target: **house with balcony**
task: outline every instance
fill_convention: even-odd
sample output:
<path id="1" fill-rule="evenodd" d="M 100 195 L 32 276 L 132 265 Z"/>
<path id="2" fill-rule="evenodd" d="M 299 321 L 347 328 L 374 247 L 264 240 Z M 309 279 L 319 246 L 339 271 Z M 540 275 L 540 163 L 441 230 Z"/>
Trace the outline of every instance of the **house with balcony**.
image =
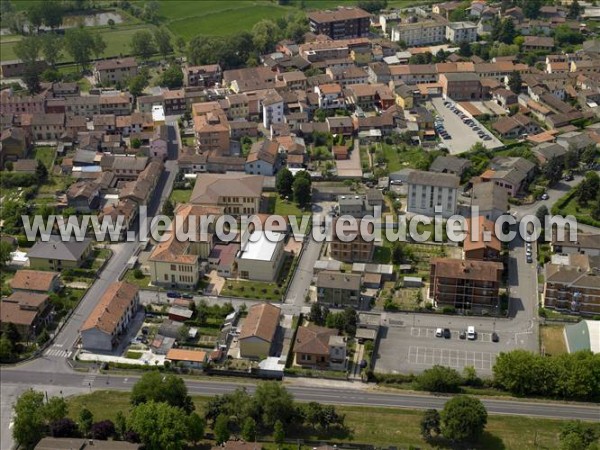
<path id="1" fill-rule="evenodd" d="M 317 369 L 346 370 L 346 364 L 347 344 L 344 336 L 338 336 L 338 331 L 335 329 L 322 327 L 311 324 L 307 326 L 299 326 L 294 343 L 293 350 L 295 357 L 295 364 L 304 368 Z"/>
<path id="2" fill-rule="evenodd" d="M 341 308 L 351 307 L 358 309 L 363 309 L 368 306 L 368 302 L 363 301 L 361 294 L 361 284 L 362 276 L 359 274 L 345 273 L 334 271 L 325 270 L 318 273 L 316 282 L 317 294 L 317 302 L 330 307 Z"/>

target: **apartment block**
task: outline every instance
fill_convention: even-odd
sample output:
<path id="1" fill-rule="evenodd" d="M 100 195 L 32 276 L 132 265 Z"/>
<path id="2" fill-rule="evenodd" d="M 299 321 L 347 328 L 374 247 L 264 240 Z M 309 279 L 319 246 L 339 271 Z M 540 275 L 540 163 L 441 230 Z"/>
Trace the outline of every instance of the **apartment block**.
<path id="1" fill-rule="evenodd" d="M 427 216 L 434 216 L 436 213 L 436 206 L 440 209 L 439 213 L 446 218 L 456 213 L 457 192 L 460 182 L 460 178 L 452 174 L 437 173 L 422 171 L 412 171 L 408 178 L 408 198 L 407 211 L 416 214 L 421 214 Z"/>
<path id="2" fill-rule="evenodd" d="M 335 40 L 368 36 L 370 31 L 370 22 L 371 14 L 359 8 L 349 7 L 339 7 L 335 10 L 315 11 L 308 14 L 309 24 L 311 31 L 316 34 L 324 34 Z"/>
<path id="3" fill-rule="evenodd" d="M 361 220 L 356 220 L 354 225 L 340 223 L 339 228 L 345 236 L 351 237 L 351 239 L 342 240 L 343 237 L 341 233 L 333 232 L 332 239 L 330 243 L 330 256 L 334 259 L 346 262 L 371 262 L 374 250 L 374 241 L 367 241 L 362 237 L 360 232 Z M 332 230 L 336 230 L 339 222 L 337 220 L 332 223 Z"/>
<path id="4" fill-rule="evenodd" d="M 317 290 L 317 301 L 322 304 L 338 308 L 343 308 L 347 307 L 362 308 L 361 294 L 361 275 L 357 274 L 343 273 L 335 271 L 326 271 L 319 272 L 316 284 Z"/>

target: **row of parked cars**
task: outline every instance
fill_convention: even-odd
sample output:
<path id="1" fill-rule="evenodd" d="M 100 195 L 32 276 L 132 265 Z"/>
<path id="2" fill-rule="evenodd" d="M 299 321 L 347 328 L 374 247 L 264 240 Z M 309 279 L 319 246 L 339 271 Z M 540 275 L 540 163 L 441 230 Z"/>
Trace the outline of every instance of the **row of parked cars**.
<path id="1" fill-rule="evenodd" d="M 477 333 L 474 326 L 469 326 L 466 331 L 462 329 L 459 334 L 460 339 L 477 340 Z M 435 334 L 436 337 L 442 337 L 446 339 L 451 339 L 451 332 L 449 328 L 437 328 Z M 497 333 L 493 331 L 491 338 L 492 342 L 499 342 L 499 337 Z"/>
<path id="2" fill-rule="evenodd" d="M 532 255 L 532 246 L 531 242 L 527 241 L 526 244 L 526 257 L 527 263 L 531 263 L 533 262 Z"/>
<path id="3" fill-rule="evenodd" d="M 444 139 L 449 140 L 453 137 L 448 133 L 443 124 L 443 120 L 440 116 L 435 119 L 434 128 L 436 132 L 436 133 Z"/>
<path id="4" fill-rule="evenodd" d="M 169 298 L 177 299 L 175 298 L 193 299 L 194 298 L 192 294 L 188 293 L 181 293 L 174 291 L 167 291 L 165 295 Z"/>
<path id="5" fill-rule="evenodd" d="M 456 106 L 449 102 L 444 102 L 444 105 L 448 108 L 453 112 L 458 115 L 461 120 L 474 131 L 476 132 L 481 139 L 485 141 L 489 141 L 493 138 L 472 119 L 470 118 L 460 110 Z"/>

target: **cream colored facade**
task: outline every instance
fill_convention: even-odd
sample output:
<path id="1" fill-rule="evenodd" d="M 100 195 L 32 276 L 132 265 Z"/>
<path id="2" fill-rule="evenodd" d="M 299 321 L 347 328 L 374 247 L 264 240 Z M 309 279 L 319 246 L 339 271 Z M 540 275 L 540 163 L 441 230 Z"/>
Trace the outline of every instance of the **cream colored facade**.
<path id="1" fill-rule="evenodd" d="M 264 340 L 257 336 L 250 336 L 239 341 L 240 355 L 241 357 L 246 358 L 257 359 L 261 360 L 269 356 L 269 352 L 271 347 L 271 342 Z"/>
<path id="2" fill-rule="evenodd" d="M 284 259 L 284 253 L 285 241 L 280 233 L 276 233 L 280 239 L 274 243 L 265 237 L 265 233 L 261 233 L 261 237 L 254 242 L 246 242 L 241 248 L 236 258 L 239 278 L 241 278 L 259 281 L 275 281 L 283 263 Z"/>

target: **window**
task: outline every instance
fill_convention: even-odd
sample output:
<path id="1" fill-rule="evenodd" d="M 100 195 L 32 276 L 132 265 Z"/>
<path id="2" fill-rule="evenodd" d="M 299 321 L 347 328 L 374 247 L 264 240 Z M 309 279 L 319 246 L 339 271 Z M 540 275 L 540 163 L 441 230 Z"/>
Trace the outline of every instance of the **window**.
<path id="1" fill-rule="evenodd" d="M 178 270 L 177 269 L 175 264 L 171 264 L 170 266 L 170 270 L 174 271 Z"/>

